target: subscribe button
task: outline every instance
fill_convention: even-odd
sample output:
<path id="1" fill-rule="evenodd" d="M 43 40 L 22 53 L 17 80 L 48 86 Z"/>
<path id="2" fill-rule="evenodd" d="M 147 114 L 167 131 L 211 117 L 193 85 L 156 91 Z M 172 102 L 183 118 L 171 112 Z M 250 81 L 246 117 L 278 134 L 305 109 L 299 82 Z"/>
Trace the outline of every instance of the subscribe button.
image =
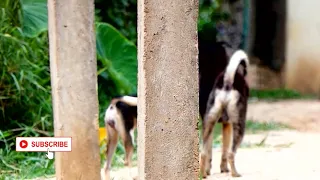
<path id="1" fill-rule="evenodd" d="M 58 152 L 70 152 L 72 148 L 72 138 L 70 137 L 17 137 L 16 140 L 16 151 L 33 152 L 44 152 L 48 151 L 48 147 L 51 151 Z"/>

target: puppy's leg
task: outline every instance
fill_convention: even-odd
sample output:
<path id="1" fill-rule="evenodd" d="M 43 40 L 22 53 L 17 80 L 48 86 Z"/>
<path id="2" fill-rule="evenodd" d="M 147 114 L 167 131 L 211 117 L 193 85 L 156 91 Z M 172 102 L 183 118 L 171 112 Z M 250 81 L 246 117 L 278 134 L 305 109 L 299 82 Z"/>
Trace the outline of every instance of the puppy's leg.
<path id="1" fill-rule="evenodd" d="M 244 136 L 245 130 L 246 113 L 247 109 L 247 100 L 240 97 L 236 94 L 234 94 L 234 96 L 229 103 L 227 109 L 230 120 L 230 123 L 232 123 L 232 145 L 231 150 L 228 155 L 228 161 L 231 168 L 231 173 L 233 177 L 238 177 L 242 176 L 237 172 L 235 165 L 235 155 L 237 151 L 237 150 L 241 143 Z"/>
<path id="2" fill-rule="evenodd" d="M 133 144 L 131 134 L 132 131 L 126 129 L 123 123 L 123 121 L 122 120 L 120 124 L 119 122 L 118 130 L 119 128 L 119 133 L 121 137 L 123 143 L 125 147 L 125 154 L 124 165 L 130 167 L 131 165 L 131 159 L 133 152 Z"/>
<path id="3" fill-rule="evenodd" d="M 130 135 L 132 140 L 132 144 L 135 145 L 136 145 L 134 133 L 134 127 L 131 131 L 130 129 Z"/>
<path id="4" fill-rule="evenodd" d="M 208 134 L 204 134 L 203 139 L 203 151 L 201 154 L 201 173 L 204 179 L 207 175 L 210 175 L 211 166 L 212 154 L 212 149 L 213 137 L 213 133 L 212 133 L 215 123 L 211 123 L 213 124 L 206 125 L 206 128 L 210 129 L 208 133 L 207 131 Z"/>
<path id="5" fill-rule="evenodd" d="M 104 166 L 105 176 L 106 179 L 109 179 L 109 173 L 111 166 L 113 155 L 117 146 L 118 138 L 118 134 L 116 130 L 108 125 L 106 125 L 106 127 L 108 135 L 108 141 L 106 147 L 106 162 Z"/>
<path id="6" fill-rule="evenodd" d="M 133 145 L 131 136 L 129 132 L 127 132 L 125 136 L 124 138 L 123 136 L 123 141 L 125 148 L 125 150 L 126 152 L 124 165 L 127 166 L 131 167 L 131 161 L 133 153 L 134 148 Z"/>
<path id="7" fill-rule="evenodd" d="M 217 122 L 219 118 L 221 113 L 222 107 L 221 103 L 217 100 L 215 103 L 208 112 L 208 113 L 205 118 L 203 126 L 203 146 L 201 154 L 200 165 L 200 173 L 202 174 L 203 178 L 207 178 L 205 177 L 210 174 L 211 167 L 212 153 L 213 134 L 212 134 L 215 123 Z"/>
<path id="8" fill-rule="evenodd" d="M 231 146 L 232 136 L 233 131 L 232 128 L 232 124 L 230 123 L 223 123 L 223 141 L 222 152 L 220 168 L 222 174 L 223 173 L 229 172 L 228 165 L 228 154 L 231 150 Z"/>
<path id="9" fill-rule="evenodd" d="M 233 177 L 238 177 L 242 176 L 237 172 L 235 165 L 235 157 L 237 150 L 241 143 L 243 139 L 245 130 L 245 117 L 239 117 L 237 123 L 236 121 L 233 125 L 233 142 L 232 146 L 231 151 L 228 156 L 229 162 L 231 169 L 231 173 Z"/>

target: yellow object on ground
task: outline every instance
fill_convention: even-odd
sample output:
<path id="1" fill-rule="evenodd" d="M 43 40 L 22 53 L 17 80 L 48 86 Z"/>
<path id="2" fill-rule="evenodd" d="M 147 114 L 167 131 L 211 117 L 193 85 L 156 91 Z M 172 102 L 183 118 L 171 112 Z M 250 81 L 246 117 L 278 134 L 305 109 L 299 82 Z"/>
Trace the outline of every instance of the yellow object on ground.
<path id="1" fill-rule="evenodd" d="M 102 145 L 105 141 L 106 143 L 108 139 L 107 134 L 105 127 L 100 127 L 99 130 L 99 144 Z"/>

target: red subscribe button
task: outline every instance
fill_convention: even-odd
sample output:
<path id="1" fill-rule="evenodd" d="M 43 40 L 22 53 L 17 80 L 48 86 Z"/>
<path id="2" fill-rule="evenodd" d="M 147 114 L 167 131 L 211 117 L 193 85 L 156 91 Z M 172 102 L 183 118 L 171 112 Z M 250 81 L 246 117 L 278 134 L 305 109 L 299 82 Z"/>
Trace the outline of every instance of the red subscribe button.
<path id="1" fill-rule="evenodd" d="M 70 137 L 17 137 L 16 140 L 16 151 L 31 152 L 46 152 L 50 147 L 50 151 L 57 152 L 70 152 L 72 149 L 72 138 Z"/>

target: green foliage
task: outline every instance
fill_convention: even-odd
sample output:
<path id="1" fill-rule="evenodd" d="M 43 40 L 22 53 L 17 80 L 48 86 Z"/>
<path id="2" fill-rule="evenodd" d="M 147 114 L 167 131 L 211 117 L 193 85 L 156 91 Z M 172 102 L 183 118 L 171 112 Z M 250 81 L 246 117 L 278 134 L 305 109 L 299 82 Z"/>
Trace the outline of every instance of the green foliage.
<path id="1" fill-rule="evenodd" d="M 95 0 L 95 6 L 97 14 L 97 16 L 102 20 L 100 21 L 108 23 L 113 26 L 132 42 L 135 44 L 137 43 L 137 0 Z"/>
<path id="2" fill-rule="evenodd" d="M 229 15 L 221 12 L 220 9 L 222 1 L 220 0 L 213 0 L 215 1 L 207 0 L 200 0 L 199 3 L 199 9 L 198 26 L 199 38 L 206 40 L 213 41 L 215 41 L 217 32 L 216 29 L 216 22 L 220 20 L 225 20 L 229 18 Z"/>
<path id="3" fill-rule="evenodd" d="M 253 134 L 270 131 L 276 131 L 286 129 L 290 129 L 290 127 L 284 124 L 275 122 L 260 122 L 249 120 L 247 120 L 246 123 L 246 134 Z M 220 147 L 222 142 L 222 125 L 223 124 L 219 123 L 217 124 L 216 124 L 213 131 L 214 135 L 214 140 L 213 146 L 216 147 Z"/>
<path id="4" fill-rule="evenodd" d="M 100 69 L 98 73 L 100 76 L 104 72 L 110 74 L 108 75 L 118 83 L 118 87 L 121 94 L 135 93 L 137 85 L 137 49 L 135 45 L 118 32 L 115 28 L 110 25 L 106 23 L 96 23 L 96 32 L 97 50 L 98 58 L 103 66 L 103 69 Z"/>
<path id="5" fill-rule="evenodd" d="M 21 27 L 22 22 L 21 13 L 21 6 L 19 1 L 5 0 L 0 2 L 0 100 L 1 107 L 0 112 L 0 179 L 24 179 L 25 176 L 32 177 L 49 173 L 53 174 L 53 163 L 42 157 L 44 153 L 19 153 L 14 151 L 15 147 L 15 136 L 52 136 L 52 118 L 48 54 L 48 41 L 46 32 L 37 34 L 38 36 L 31 38 L 26 37 Z M 19 173 L 24 176 L 18 176 Z"/>
<path id="6" fill-rule="evenodd" d="M 15 147 L 15 137 L 20 136 L 53 136 L 53 127 L 49 65 L 47 25 L 47 13 L 46 0 L 3 0 L 0 3 L 0 102 L 0 136 L 0 179 L 21 179 L 54 173 L 53 161 L 47 160 L 42 153 L 19 153 L 14 151 Z M 127 39 L 112 26 L 106 23 L 96 23 L 96 30 L 98 69 L 98 91 L 100 106 L 100 125 L 103 126 L 103 117 L 105 109 L 113 95 L 135 93 L 137 84 L 137 49 L 135 45 Z M 119 143 L 118 153 L 122 152 Z M 119 156 L 115 161 L 119 161 L 122 156 Z"/>
<path id="7" fill-rule="evenodd" d="M 0 139 L 4 139 L 5 147 L 0 150 L 0 179 L 20 179 L 33 178 L 41 176 L 46 176 L 54 174 L 54 160 L 50 160 L 45 157 L 44 153 L 24 153 L 13 151 L 11 147 L 15 147 L 14 143 L 10 141 L 7 141 L 5 135 L 0 132 Z"/>
<path id="8" fill-rule="evenodd" d="M 290 127 L 284 124 L 275 122 L 274 121 L 266 122 L 258 122 L 250 120 L 247 120 L 246 123 L 246 129 L 247 133 L 257 133 L 267 131 L 275 130 L 290 129 Z"/>
<path id="9" fill-rule="evenodd" d="M 1 16 L 0 20 L 3 24 L 4 20 L 5 22 L 10 24 L 13 26 L 20 26 L 21 17 L 20 8 L 21 6 L 19 1 L 17 0 L 1 0 L 0 2 Z M 2 28 L 4 28 L 3 26 Z"/>
<path id="10" fill-rule="evenodd" d="M 47 119 L 51 119 L 50 79 L 49 75 L 48 48 L 48 41 L 46 33 L 39 34 L 39 36 L 32 38 L 25 37 L 20 27 L 18 26 L 13 26 L 12 22 L 16 21 L 13 16 L 10 16 L 11 12 L 15 12 L 16 10 L 9 9 L 15 7 L 7 7 L 0 10 L 2 11 L 0 25 L 0 81 L 0 102 L 1 106 L 0 113 L 0 123 L 7 125 L 1 128 L 10 129 L 14 127 L 26 125 L 33 125 L 43 131 L 52 130 L 52 123 L 48 123 Z"/>
<path id="11" fill-rule="evenodd" d="M 117 29 L 126 37 L 131 41 L 136 44 L 137 42 L 137 0 L 95 0 L 95 6 L 98 18 L 105 22 L 109 23 Z M 198 29 L 201 37 L 207 40 L 215 40 L 215 33 L 216 35 L 215 24 L 218 19 L 219 20 L 228 18 L 228 15 L 220 12 L 220 8 L 222 0 L 199 0 L 199 14 Z"/>
<path id="12" fill-rule="evenodd" d="M 22 30 L 25 36 L 31 37 L 35 37 L 40 33 L 47 30 L 48 26 L 48 20 L 47 22 L 48 17 L 47 12 L 47 0 L 19 0 L 21 1 L 22 15 L 22 22 L 23 20 L 22 26 Z"/>
<path id="13" fill-rule="evenodd" d="M 302 95 L 298 92 L 293 90 L 287 89 L 279 89 L 263 90 L 259 90 L 251 89 L 250 92 L 250 96 L 251 98 L 255 98 L 267 100 L 275 100 L 294 99 L 310 99 L 315 97 L 311 95 Z"/>
<path id="14" fill-rule="evenodd" d="M 13 26 L 9 21 L 2 27 L 9 27 L 11 32 L 3 32 L 5 28 L 2 29 L 2 43 L 5 47 L 1 49 L 4 55 L 3 67 L 8 69 L 3 69 L 3 78 L 7 78 L 2 83 L 6 82 L 11 85 L 15 84 L 16 91 L 9 87 L 9 90 L 17 92 L 27 92 L 34 93 L 30 96 L 23 94 L 19 94 L 19 97 L 30 99 L 25 102 L 34 102 L 30 98 L 35 94 L 39 95 L 35 105 L 42 108 L 46 107 L 46 112 L 51 112 L 50 85 L 47 36 L 46 32 L 47 28 L 47 9 L 45 0 L 21 0 L 22 28 L 18 26 Z M 96 23 L 96 30 L 98 62 L 99 101 L 104 102 L 103 109 L 112 96 L 122 94 L 135 93 L 137 84 L 137 49 L 135 45 L 128 40 L 113 27 L 105 23 Z M 30 108 L 30 104 L 23 104 L 24 109 L 19 109 L 16 107 L 14 112 L 5 116 L 11 118 L 10 122 L 14 124 L 18 122 L 13 123 L 12 118 L 14 113 L 25 109 Z M 1 97 L 2 101 L 8 101 L 7 99 L 12 99 L 10 92 L 2 92 Z M 36 87 L 36 91 L 31 87 L 22 85 L 22 83 L 26 83 L 25 79 L 29 80 L 30 84 Z M 6 106 L 2 106 L 2 115 L 8 112 L 7 107 L 8 102 L 4 102 Z M 18 75 L 12 73 L 8 76 L 9 69 L 15 69 Z M 11 55 L 16 55 L 15 60 L 18 61 L 6 61 L 6 59 L 11 59 Z M 4 11 L 12 11 L 13 7 L 8 6 Z M 5 48 L 12 48 L 11 51 L 16 51 L 19 53 L 6 53 L 11 50 Z M 37 118 L 32 117 L 30 121 L 35 123 Z M 38 93 L 39 90 L 44 91 L 45 95 L 41 95 L 42 92 Z M 15 114 L 19 114 L 17 119 L 21 119 L 19 112 Z M 45 102 L 43 107 L 38 105 Z M 11 101 L 13 105 L 18 101 Z M 35 114 L 35 110 L 29 112 Z M 14 8 L 21 8 L 18 5 Z M 28 43 L 23 41 L 28 39 Z M 47 118 L 51 119 L 51 114 Z M 14 83 L 10 82 L 13 78 Z M 11 66 L 6 64 L 10 62 Z M 27 69 L 21 69 L 22 66 Z M 34 74 L 35 71 L 40 74 Z M 10 94 L 8 97 L 4 94 Z M 100 121 L 102 118 L 100 112 Z M 21 58 L 22 54 L 25 59 Z M 104 110 L 100 109 L 103 114 Z M 20 49 L 23 50 L 20 54 Z M 28 66 L 30 64 L 33 66 Z M 16 68 L 11 68 L 13 66 Z"/>
<path id="15" fill-rule="evenodd" d="M 100 126 L 103 126 L 103 119 L 106 107 L 108 106 L 109 102 L 113 96 L 117 95 L 132 94 L 136 93 L 137 85 L 137 47 L 133 43 L 128 40 L 119 32 L 113 27 L 109 24 L 105 23 L 96 23 L 96 35 L 98 66 L 98 78 L 99 90 L 98 88 L 100 106 L 99 117 L 100 121 Z"/>

